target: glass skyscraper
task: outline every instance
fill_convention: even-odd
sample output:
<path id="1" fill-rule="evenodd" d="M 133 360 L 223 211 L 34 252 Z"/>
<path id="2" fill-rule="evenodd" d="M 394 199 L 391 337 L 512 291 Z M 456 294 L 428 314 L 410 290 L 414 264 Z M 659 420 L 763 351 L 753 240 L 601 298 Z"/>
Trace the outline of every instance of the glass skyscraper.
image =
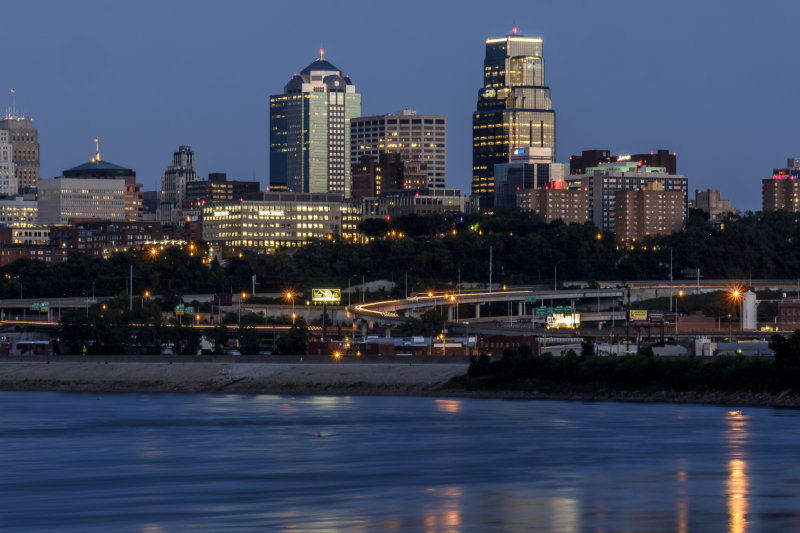
<path id="1" fill-rule="evenodd" d="M 270 97 L 270 189 L 275 190 L 287 190 L 298 192 L 350 194 L 350 120 L 361 115 L 361 96 L 347 76 L 343 76 L 341 71 L 326 60 L 321 53 L 319 58 L 292 78 L 285 87 L 284 93 Z"/>
<path id="2" fill-rule="evenodd" d="M 549 87 L 545 86 L 541 38 L 530 38 L 515 34 L 504 37 L 487 39 L 484 66 L 484 86 L 479 91 L 477 110 L 473 115 L 473 172 L 472 193 L 481 197 L 481 207 L 489 207 L 493 204 L 494 188 L 494 165 L 498 163 L 508 163 L 514 150 L 530 147 L 551 147 L 555 158 L 555 112 L 552 108 Z"/>

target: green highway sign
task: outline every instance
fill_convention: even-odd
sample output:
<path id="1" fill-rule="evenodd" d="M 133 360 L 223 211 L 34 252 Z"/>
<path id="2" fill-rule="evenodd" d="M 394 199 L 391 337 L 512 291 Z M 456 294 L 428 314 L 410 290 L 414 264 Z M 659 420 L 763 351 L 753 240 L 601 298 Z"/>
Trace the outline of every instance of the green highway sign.
<path id="1" fill-rule="evenodd" d="M 194 312 L 194 307 L 192 306 L 186 306 L 185 309 L 185 313 L 189 314 L 193 314 Z"/>
<path id="2" fill-rule="evenodd" d="M 530 296 L 525 298 L 525 302 L 531 303 L 535 303 L 536 301 L 536 297 L 534 296 Z"/>
<path id="3" fill-rule="evenodd" d="M 49 311 L 49 302 L 42 302 L 40 306 L 40 310 L 44 312 Z"/>
<path id="4" fill-rule="evenodd" d="M 183 314 L 185 310 L 185 308 L 184 304 L 179 304 L 175 306 L 174 310 L 175 314 Z"/>

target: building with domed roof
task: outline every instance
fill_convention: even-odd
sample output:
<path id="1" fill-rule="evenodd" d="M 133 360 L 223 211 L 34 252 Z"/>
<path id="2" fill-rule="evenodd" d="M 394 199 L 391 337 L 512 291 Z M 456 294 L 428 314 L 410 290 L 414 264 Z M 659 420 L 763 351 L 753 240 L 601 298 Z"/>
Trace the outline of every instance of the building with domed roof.
<path id="1" fill-rule="evenodd" d="M 350 120 L 361 115 L 361 97 L 349 77 L 324 58 L 322 50 L 319 58 L 291 78 L 285 87 L 283 94 L 270 96 L 270 189 L 275 191 L 286 190 L 294 192 L 325 193 L 337 193 L 349 197 L 351 188 L 350 135 Z"/>

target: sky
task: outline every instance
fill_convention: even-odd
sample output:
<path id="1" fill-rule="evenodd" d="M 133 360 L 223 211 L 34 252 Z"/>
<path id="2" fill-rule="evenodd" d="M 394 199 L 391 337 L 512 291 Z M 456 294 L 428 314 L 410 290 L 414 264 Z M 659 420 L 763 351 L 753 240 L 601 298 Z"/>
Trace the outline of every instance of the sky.
<path id="1" fill-rule="evenodd" d="M 557 161 L 589 149 L 609 149 L 615 154 L 650 152 L 662 148 L 677 152 L 678 172 L 689 177 L 690 190 L 716 188 L 740 210 L 761 209 L 761 181 L 791 156 L 800 156 L 800 123 L 797 21 L 800 17 L 800 2 L 766 0 L 761 2 L 676 0 L 655 3 L 640 0 L 440 1 L 435 0 L 318 2 L 226 1 L 40 1 L 5 3 L 3 8 L 5 52 L 0 73 L 0 109 L 12 105 L 12 87 L 17 106 L 38 127 L 43 179 L 88 161 L 94 154 L 94 137 L 99 137 L 102 159 L 134 169 L 145 190 L 155 190 L 177 147 L 189 144 L 195 151 L 198 175 L 225 171 L 231 179 L 268 181 L 269 95 L 281 93 L 291 76 L 316 59 L 322 47 L 328 60 L 350 76 L 362 96 L 362 115 L 382 114 L 404 109 L 448 116 L 448 185 L 468 193 L 471 182 L 471 122 L 481 84 L 485 39 L 507 35 L 515 25 L 522 35 L 543 38 L 546 75 L 557 119 Z"/>

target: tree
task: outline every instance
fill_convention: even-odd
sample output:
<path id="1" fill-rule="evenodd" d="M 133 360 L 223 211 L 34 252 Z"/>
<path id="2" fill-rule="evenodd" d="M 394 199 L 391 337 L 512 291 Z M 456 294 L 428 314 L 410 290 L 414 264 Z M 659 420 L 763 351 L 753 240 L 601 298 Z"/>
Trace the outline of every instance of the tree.
<path id="1" fill-rule="evenodd" d="M 302 355 L 306 354 L 310 335 L 307 326 L 301 323 L 297 323 L 291 327 L 288 331 L 281 334 L 276 341 L 276 349 L 278 354 L 285 355 Z"/>

